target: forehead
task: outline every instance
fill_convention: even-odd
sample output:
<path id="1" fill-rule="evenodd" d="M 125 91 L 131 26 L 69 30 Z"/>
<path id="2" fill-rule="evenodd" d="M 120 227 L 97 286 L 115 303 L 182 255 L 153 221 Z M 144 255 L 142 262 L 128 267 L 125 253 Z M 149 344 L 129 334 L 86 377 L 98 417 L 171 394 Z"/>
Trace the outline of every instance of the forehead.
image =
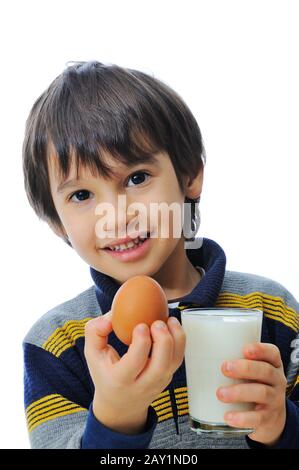
<path id="1" fill-rule="evenodd" d="M 168 156 L 167 150 L 161 146 L 149 136 L 147 132 L 136 127 L 125 138 L 118 141 L 110 137 L 110 141 L 103 144 L 95 138 L 90 139 L 79 139 L 79 142 L 68 139 L 60 141 L 56 135 L 49 135 L 46 152 L 48 171 L 50 178 L 50 184 L 57 180 L 59 184 L 71 177 L 78 178 L 84 174 L 88 176 L 101 177 L 108 180 L 116 178 L 125 168 L 131 168 L 138 164 L 159 163 L 155 156 L 165 153 Z"/>
<path id="2" fill-rule="evenodd" d="M 142 157 L 139 161 L 121 161 L 109 153 L 101 150 L 101 155 L 98 157 L 101 159 L 101 163 L 100 167 L 105 169 L 103 173 L 93 160 L 90 165 L 78 163 L 73 154 L 71 155 L 69 165 L 68 171 L 64 170 L 63 169 L 56 152 L 54 151 L 48 153 L 48 168 L 51 188 L 59 192 L 69 186 L 77 180 L 81 179 L 84 180 L 101 177 L 105 179 L 113 179 L 120 178 L 125 171 L 138 165 L 146 164 L 160 166 L 161 156 L 164 156 L 164 152 L 159 152 Z"/>
<path id="3" fill-rule="evenodd" d="M 82 177 L 83 175 L 87 176 L 94 176 L 100 173 L 96 171 L 96 162 L 91 160 L 90 164 L 84 164 L 79 161 L 80 160 L 75 158 L 74 154 L 70 154 L 68 165 L 62 164 L 59 159 L 58 155 L 55 151 L 53 152 L 49 152 L 48 159 L 48 165 L 49 173 L 54 180 L 62 183 L 65 179 L 70 178 Z M 117 161 L 114 157 L 106 152 L 101 152 L 101 161 L 112 173 L 117 172 L 117 169 L 126 166 L 121 162 Z"/>

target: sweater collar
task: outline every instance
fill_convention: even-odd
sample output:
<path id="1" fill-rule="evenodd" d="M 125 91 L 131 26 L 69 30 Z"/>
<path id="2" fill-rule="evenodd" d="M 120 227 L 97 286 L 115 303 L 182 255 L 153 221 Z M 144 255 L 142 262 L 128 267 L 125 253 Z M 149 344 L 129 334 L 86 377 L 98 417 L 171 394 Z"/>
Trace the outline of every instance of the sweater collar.
<path id="1" fill-rule="evenodd" d="M 222 248 L 215 242 L 207 238 L 197 239 L 199 248 L 193 249 L 186 249 L 187 255 L 193 266 L 199 266 L 203 267 L 205 271 L 205 275 L 194 288 L 190 293 L 180 299 L 180 304 L 197 304 L 203 307 L 213 307 L 217 299 L 223 283 L 226 263 L 226 257 Z M 114 279 L 109 276 L 98 271 L 91 267 L 90 272 L 95 285 L 97 299 L 103 314 L 108 312 L 111 308 L 113 299 L 120 285 L 116 283 Z"/>

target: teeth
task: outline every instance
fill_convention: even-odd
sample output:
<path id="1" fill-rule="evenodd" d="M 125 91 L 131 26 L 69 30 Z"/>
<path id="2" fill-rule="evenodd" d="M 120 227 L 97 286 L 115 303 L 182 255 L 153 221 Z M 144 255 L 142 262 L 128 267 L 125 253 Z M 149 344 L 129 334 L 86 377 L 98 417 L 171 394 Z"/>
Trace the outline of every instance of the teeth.
<path id="1" fill-rule="evenodd" d="M 141 245 L 146 237 L 144 238 L 138 237 L 135 239 L 125 244 L 116 245 L 112 247 L 110 247 L 111 250 L 116 251 L 121 251 L 132 248 L 136 245 L 137 246 Z"/>

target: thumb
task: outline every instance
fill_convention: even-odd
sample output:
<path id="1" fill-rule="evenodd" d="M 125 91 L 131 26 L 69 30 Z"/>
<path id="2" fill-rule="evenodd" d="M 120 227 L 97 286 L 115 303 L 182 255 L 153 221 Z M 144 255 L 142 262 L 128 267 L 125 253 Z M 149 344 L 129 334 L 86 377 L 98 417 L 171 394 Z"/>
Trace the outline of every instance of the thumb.
<path id="1" fill-rule="evenodd" d="M 107 347 L 108 337 L 109 333 L 112 331 L 111 314 L 111 310 L 105 314 L 97 317 L 87 322 L 85 326 L 85 351 L 99 351 L 103 350 Z"/>

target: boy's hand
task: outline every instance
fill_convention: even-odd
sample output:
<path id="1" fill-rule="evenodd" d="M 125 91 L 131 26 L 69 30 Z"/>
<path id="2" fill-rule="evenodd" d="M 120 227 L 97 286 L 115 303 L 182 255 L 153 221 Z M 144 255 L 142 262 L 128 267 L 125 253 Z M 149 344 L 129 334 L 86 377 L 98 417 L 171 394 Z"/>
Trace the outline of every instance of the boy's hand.
<path id="1" fill-rule="evenodd" d="M 252 381 L 252 383 L 239 384 L 226 387 L 222 387 L 217 390 L 217 397 L 222 401 L 226 403 L 243 402 L 254 402 L 256 405 L 253 411 L 241 412 L 228 412 L 223 416 L 228 425 L 235 427 L 240 427 L 253 428 L 254 432 L 249 435 L 251 439 L 269 446 L 275 445 L 284 429 L 286 417 L 285 395 L 286 389 L 286 380 L 279 350 L 275 345 L 266 343 L 248 344 L 243 351 L 245 359 L 227 361 L 222 364 L 222 374 L 233 379 L 244 379 Z M 227 365 L 231 363 L 231 368 L 229 371 Z M 226 395 L 220 393 L 226 390 Z"/>
<path id="2" fill-rule="evenodd" d="M 85 347 L 84 352 L 92 379 L 95 387 L 95 393 L 93 403 L 93 411 L 96 418 L 103 424 L 113 430 L 130 434 L 141 432 L 147 420 L 148 407 L 166 387 L 171 381 L 174 373 L 182 363 L 184 357 L 185 343 L 185 334 L 178 320 L 169 317 L 167 325 L 163 322 L 155 321 L 150 328 L 145 324 L 140 324 L 135 327 L 131 344 L 125 354 L 121 358 L 113 347 L 107 343 L 108 334 L 112 331 L 111 316 L 111 311 L 104 315 L 91 320 L 85 325 Z M 151 349 L 151 357 L 149 355 Z"/>

